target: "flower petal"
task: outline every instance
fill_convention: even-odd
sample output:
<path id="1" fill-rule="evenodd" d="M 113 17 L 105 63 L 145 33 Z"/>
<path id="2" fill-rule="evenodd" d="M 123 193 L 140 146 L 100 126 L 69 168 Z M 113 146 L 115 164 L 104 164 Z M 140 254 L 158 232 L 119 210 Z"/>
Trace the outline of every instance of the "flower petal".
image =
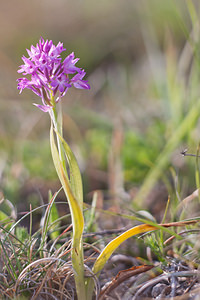
<path id="1" fill-rule="evenodd" d="M 37 104 L 35 103 L 32 104 L 34 105 L 44 112 L 48 112 L 51 108 L 50 106 Z"/>

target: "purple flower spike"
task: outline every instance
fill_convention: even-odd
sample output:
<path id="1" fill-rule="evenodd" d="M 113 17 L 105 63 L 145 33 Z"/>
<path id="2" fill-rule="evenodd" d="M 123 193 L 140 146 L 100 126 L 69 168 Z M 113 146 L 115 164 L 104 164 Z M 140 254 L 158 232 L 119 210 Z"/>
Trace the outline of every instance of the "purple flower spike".
<path id="1" fill-rule="evenodd" d="M 26 49 L 29 57 L 21 56 L 24 64 L 19 67 L 18 73 L 22 73 L 24 75 L 30 75 L 29 79 L 25 77 L 18 79 L 18 88 L 21 94 L 23 89 L 27 88 L 30 89 L 37 95 L 41 98 L 43 104 L 33 104 L 43 111 L 47 112 L 51 109 L 53 104 L 60 101 L 67 91 L 72 85 L 76 88 L 81 89 L 90 89 L 90 87 L 86 80 L 82 80 L 86 73 L 84 70 L 74 65 L 79 61 L 79 58 L 75 58 L 74 51 L 66 57 L 63 62 L 60 54 L 67 49 L 63 48 L 63 43 L 59 42 L 56 47 L 51 40 L 45 40 L 41 37 L 38 44 L 37 43 L 35 48 L 32 44 L 30 50 Z M 54 98 L 55 96 L 55 101 L 52 101 L 52 94 Z M 75 74 L 72 78 L 70 74 Z M 56 96 L 57 92 L 59 94 Z"/>

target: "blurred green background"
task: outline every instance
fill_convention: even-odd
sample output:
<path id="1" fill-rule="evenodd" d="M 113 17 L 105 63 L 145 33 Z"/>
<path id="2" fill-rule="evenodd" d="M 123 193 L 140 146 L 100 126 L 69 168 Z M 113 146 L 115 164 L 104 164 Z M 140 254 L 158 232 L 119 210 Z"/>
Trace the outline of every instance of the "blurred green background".
<path id="1" fill-rule="evenodd" d="M 39 103 L 40 99 L 28 90 L 24 90 L 22 94 L 18 94 L 16 79 L 20 77 L 16 70 L 22 62 L 20 57 L 26 53 L 25 49 L 37 43 L 40 37 L 52 39 L 54 43 L 63 42 L 66 49 L 66 55 L 74 51 L 76 56 L 81 58 L 78 65 L 86 70 L 91 89 L 90 91 L 70 90 L 63 99 L 64 123 L 64 135 L 71 146 L 78 160 L 83 176 L 86 202 L 91 200 L 91 193 L 95 190 L 103 190 L 104 199 L 111 200 L 111 205 L 123 207 L 148 208 L 157 216 L 164 207 L 169 193 L 177 197 L 177 192 L 183 197 L 196 187 L 195 176 L 195 159 L 185 158 L 179 154 L 186 147 L 195 154 L 199 139 L 199 59 L 197 50 L 195 58 L 191 49 L 197 49 L 199 43 L 197 30 L 197 39 L 193 38 L 189 46 L 187 42 L 191 32 L 195 28 L 195 20 L 199 12 L 199 2 L 176 0 L 161 1 L 157 0 L 103 0 L 99 1 L 89 0 L 37 0 L 31 1 L 19 0 L 1 1 L 0 19 L 0 188 L 5 197 L 18 206 L 18 211 L 28 209 L 30 202 L 33 207 L 48 199 L 48 189 L 57 190 L 59 185 L 52 161 L 49 146 L 49 117 L 31 104 L 34 102 Z M 196 15 L 191 11 L 196 7 Z M 194 7 L 188 3 L 194 3 Z"/>

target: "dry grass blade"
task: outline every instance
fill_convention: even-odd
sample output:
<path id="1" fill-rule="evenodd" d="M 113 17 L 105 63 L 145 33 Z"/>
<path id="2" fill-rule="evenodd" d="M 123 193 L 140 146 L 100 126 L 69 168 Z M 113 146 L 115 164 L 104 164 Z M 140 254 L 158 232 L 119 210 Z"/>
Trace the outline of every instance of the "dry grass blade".
<path id="1" fill-rule="evenodd" d="M 48 275 L 49 271 L 49 269 L 53 266 L 51 266 L 46 273 L 41 283 L 37 289 L 35 294 L 32 298 L 32 300 L 37 300 L 38 297 L 42 289 L 45 284 L 45 283 L 47 280 L 47 278 L 49 274 Z"/>
<path id="2" fill-rule="evenodd" d="M 33 299 L 37 299 L 38 295 L 42 292 L 48 288 L 52 288 L 53 290 L 53 285 L 57 287 L 57 293 L 65 295 L 64 294 L 68 292 L 64 286 L 64 283 L 66 286 L 67 279 L 71 279 L 73 271 L 71 265 L 60 259 L 55 257 L 45 258 L 39 259 L 35 261 L 30 264 L 20 273 L 15 285 L 14 289 L 15 293 L 15 296 L 17 296 L 19 287 L 23 285 L 23 281 L 28 280 L 29 284 L 33 281 L 35 288 Z M 49 285 L 50 283 L 50 287 L 47 286 L 47 281 Z M 59 268 L 59 264 L 63 264 L 60 266 Z M 63 288 L 58 288 L 58 286 L 61 287 Z"/>
<path id="3" fill-rule="evenodd" d="M 187 220 L 183 221 L 173 222 L 163 224 L 159 224 L 166 228 L 171 227 L 181 227 L 183 226 L 196 224 L 196 223 L 200 221 L 197 220 Z"/>
<path id="4" fill-rule="evenodd" d="M 109 285 L 102 289 L 99 299 L 100 300 L 101 300 L 105 299 L 105 295 L 106 296 L 113 290 L 123 282 L 129 278 L 136 275 L 143 273 L 153 268 L 153 266 L 149 265 L 143 265 L 141 266 L 133 266 L 132 268 L 125 270 L 120 271 L 117 275 L 111 282 Z"/>
<path id="5" fill-rule="evenodd" d="M 182 200 L 182 201 L 179 206 L 179 208 L 183 208 L 182 207 L 187 205 L 188 204 L 193 200 L 198 197 L 199 197 L 199 193 L 200 189 L 196 189 L 194 192 Z"/>

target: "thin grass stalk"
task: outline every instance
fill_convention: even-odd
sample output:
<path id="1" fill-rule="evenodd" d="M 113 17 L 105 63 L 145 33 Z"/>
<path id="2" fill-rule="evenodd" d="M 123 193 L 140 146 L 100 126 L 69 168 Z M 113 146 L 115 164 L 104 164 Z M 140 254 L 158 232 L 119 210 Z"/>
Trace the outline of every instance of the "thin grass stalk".
<path id="1" fill-rule="evenodd" d="M 29 245 L 27 249 L 27 256 L 29 259 L 29 264 L 30 262 L 30 255 L 31 251 L 30 250 L 31 246 L 32 232 L 32 223 L 33 225 L 32 221 L 33 222 L 32 210 L 32 206 L 30 203 L 30 214 L 29 218 L 30 217 L 29 232 Z"/>
<path id="2" fill-rule="evenodd" d="M 200 177 L 199 162 L 199 157 L 200 143 L 197 148 L 196 157 L 195 169 L 195 173 L 196 187 L 198 191 L 200 187 Z M 200 196 L 198 192 L 198 199 L 200 202 Z"/>
<path id="3" fill-rule="evenodd" d="M 168 197 L 168 199 L 164 213 L 161 223 L 161 224 L 164 223 L 166 218 L 169 207 L 170 201 L 170 197 Z M 162 254 L 163 252 L 163 248 L 164 240 L 163 235 L 164 237 L 163 232 L 163 230 L 160 230 L 160 245 L 162 248 Z"/>

